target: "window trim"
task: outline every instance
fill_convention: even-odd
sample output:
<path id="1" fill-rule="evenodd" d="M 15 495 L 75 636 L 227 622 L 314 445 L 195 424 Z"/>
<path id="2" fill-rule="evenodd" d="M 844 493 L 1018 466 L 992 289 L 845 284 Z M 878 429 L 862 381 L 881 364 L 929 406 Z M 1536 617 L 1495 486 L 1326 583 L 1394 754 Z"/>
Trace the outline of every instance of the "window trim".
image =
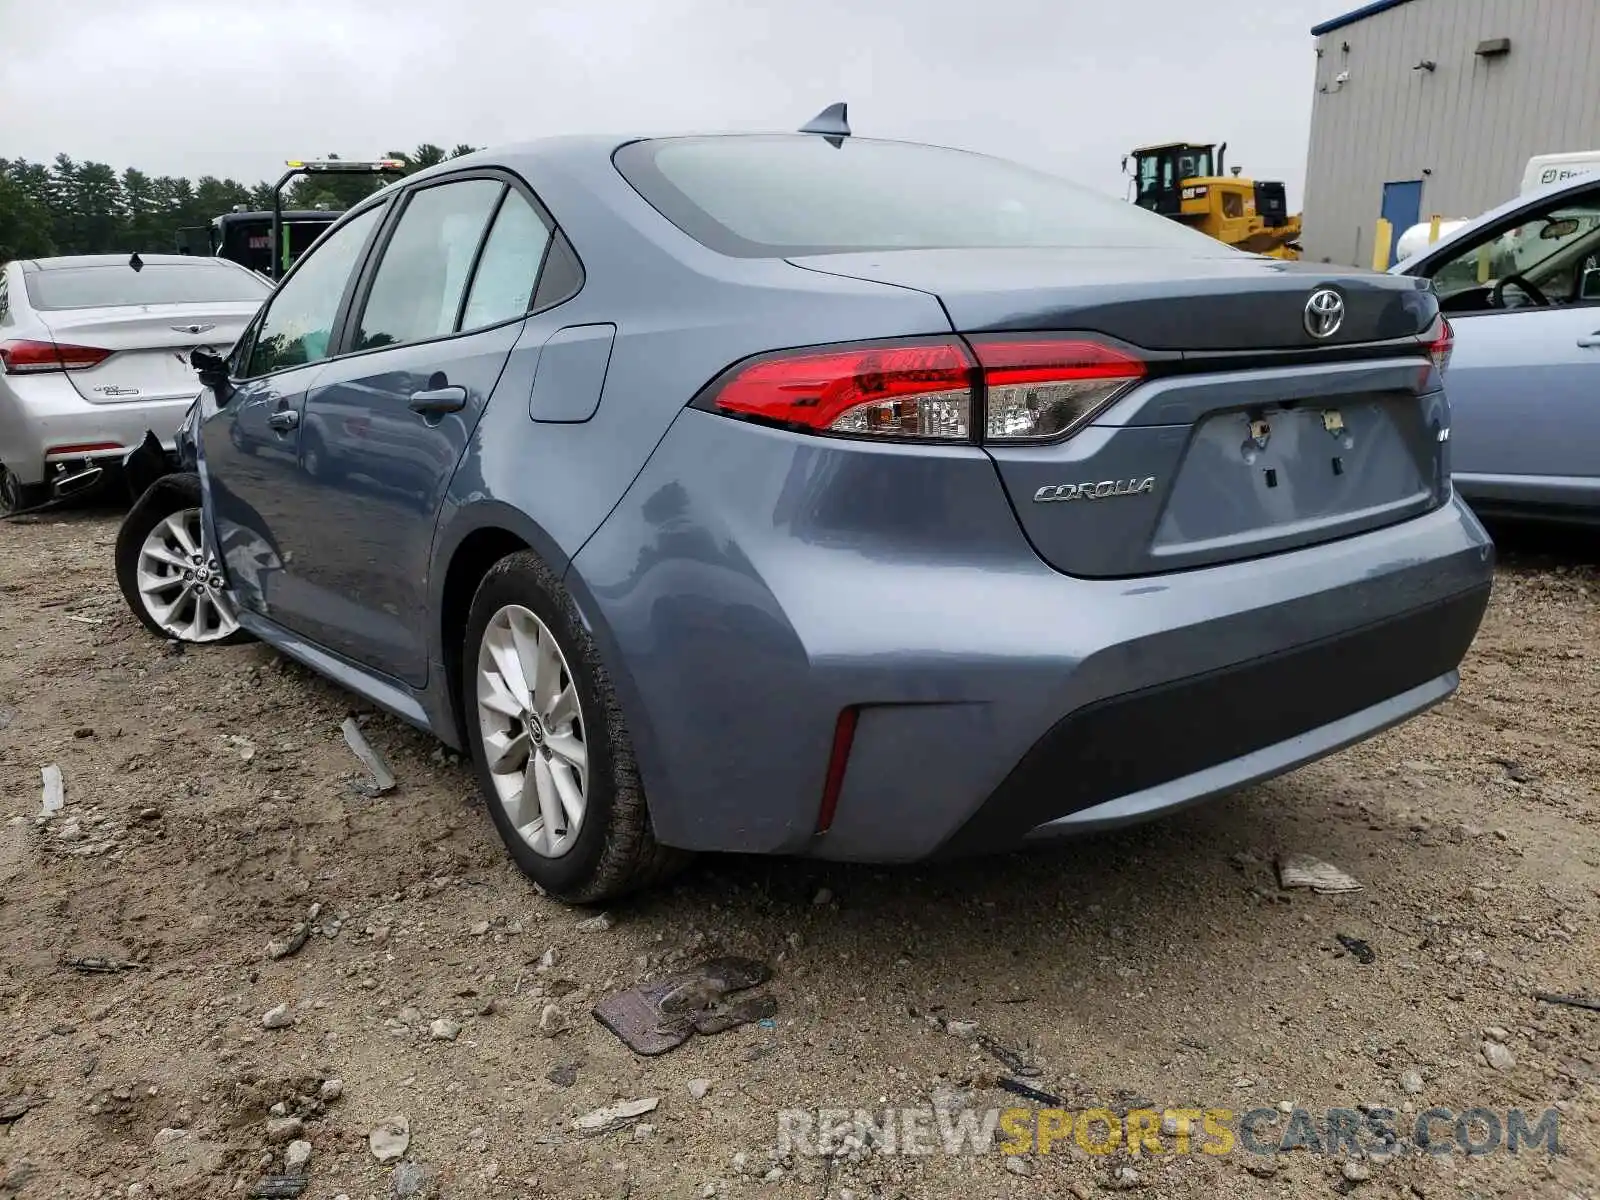
<path id="1" fill-rule="evenodd" d="M 384 195 L 379 200 L 357 206 L 327 229 L 315 243 L 304 252 L 265 300 L 238 343 L 244 350 L 237 363 L 241 371 L 248 372 L 259 333 L 284 289 L 325 240 L 368 213 L 392 206 L 392 197 Z M 292 371 L 326 363 L 337 357 L 338 337 L 346 321 L 356 282 L 360 280 L 372 255 L 374 241 L 385 227 L 388 217 L 380 214 L 378 222 L 357 253 L 357 268 L 347 279 L 334 315 L 329 337 L 329 353 L 313 362 L 289 365 L 258 375 L 243 373 L 237 376 L 230 375 L 230 383 L 255 383 Z"/>
<path id="2" fill-rule="evenodd" d="M 578 266 L 578 284 L 568 294 L 540 309 L 533 304 L 557 238 L 564 236 L 561 226 L 526 181 L 508 168 L 497 166 L 477 166 L 430 177 L 417 183 L 401 185 L 400 200 L 386 217 L 380 230 L 381 244 L 371 251 L 357 274 L 356 292 L 343 316 L 343 324 L 337 331 L 336 352 L 326 360 L 353 358 L 435 344 L 496 330 L 560 306 L 579 295 L 587 281 L 587 272 L 569 237 L 566 241 Z M 353 347 L 360 317 L 365 308 L 381 259 L 414 194 L 426 189 L 475 179 L 490 179 L 506 185 L 480 238 L 464 287 L 463 305 L 470 296 L 482 255 L 509 191 L 516 190 L 550 231 L 529 295 L 529 309 L 521 314 L 469 330 L 459 330 L 416 341 L 357 349 Z M 458 308 L 457 325 L 463 314 Z"/>
<path id="3" fill-rule="evenodd" d="M 1553 210 L 1567 204 L 1589 202 L 1600 205 L 1600 179 L 1583 186 L 1519 206 L 1499 219 L 1478 228 L 1469 235 L 1458 237 L 1424 257 L 1408 275 L 1433 281 L 1439 270 L 1456 261 L 1465 253 L 1478 249 L 1523 224 L 1542 210 Z M 1452 319 L 1492 315 L 1500 311 L 1523 311 L 1519 310 L 1496 310 L 1496 312 L 1466 312 L 1449 314 Z"/>

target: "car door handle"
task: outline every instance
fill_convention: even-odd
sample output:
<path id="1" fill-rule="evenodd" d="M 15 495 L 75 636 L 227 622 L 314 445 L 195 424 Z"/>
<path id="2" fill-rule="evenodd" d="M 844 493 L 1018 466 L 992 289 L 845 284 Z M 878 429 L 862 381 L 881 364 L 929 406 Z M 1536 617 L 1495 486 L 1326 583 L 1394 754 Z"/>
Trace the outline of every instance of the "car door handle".
<path id="1" fill-rule="evenodd" d="M 267 421 L 269 427 L 280 432 L 287 432 L 296 429 L 301 418 L 297 409 L 281 409 L 268 414 Z"/>
<path id="2" fill-rule="evenodd" d="M 409 400 L 409 407 L 415 412 L 425 415 L 439 415 L 456 412 L 464 408 L 467 400 L 467 390 L 460 386 L 446 386 L 439 388 L 419 391 L 412 394 Z"/>
<path id="3" fill-rule="evenodd" d="M 1576 343 L 1578 347 L 1587 349 L 1600 348 L 1600 331 L 1596 331 L 1596 333 L 1578 338 Z"/>

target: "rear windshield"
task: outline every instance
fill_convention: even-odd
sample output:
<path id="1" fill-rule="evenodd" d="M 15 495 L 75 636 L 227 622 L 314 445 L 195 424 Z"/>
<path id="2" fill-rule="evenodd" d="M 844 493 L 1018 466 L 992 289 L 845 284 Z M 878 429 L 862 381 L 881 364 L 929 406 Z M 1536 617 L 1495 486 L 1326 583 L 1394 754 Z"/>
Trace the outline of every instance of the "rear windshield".
<path id="1" fill-rule="evenodd" d="M 188 264 L 147 264 L 135 272 L 125 261 L 110 265 L 45 269 L 23 274 L 31 306 L 41 310 L 263 300 L 270 290 L 269 284 L 231 266 L 203 262 Z"/>
<path id="2" fill-rule="evenodd" d="M 1126 202 L 1004 160 L 967 152 L 908 143 L 804 135 L 729 136 L 648 140 L 621 147 L 613 158 L 618 169 L 642 196 L 678 227 L 711 249 L 743 258 L 907 248 L 1145 248 L 1215 255 L 1230 253 L 1219 242 Z"/>

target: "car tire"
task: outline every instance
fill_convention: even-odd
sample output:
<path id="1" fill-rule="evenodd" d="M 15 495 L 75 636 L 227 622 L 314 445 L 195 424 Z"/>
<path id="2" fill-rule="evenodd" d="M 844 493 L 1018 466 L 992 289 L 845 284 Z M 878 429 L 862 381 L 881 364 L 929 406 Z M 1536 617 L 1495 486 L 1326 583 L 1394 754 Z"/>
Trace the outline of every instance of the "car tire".
<path id="1" fill-rule="evenodd" d="M 226 587 L 206 583 L 202 596 L 183 594 L 187 585 L 181 572 L 196 565 L 181 566 L 169 560 L 194 545 L 205 561 L 198 565 L 210 579 L 221 579 L 215 554 L 203 545 L 200 484 L 196 475 L 180 474 L 163 477 L 151 485 L 123 519 L 113 552 L 117 582 L 130 609 L 148 631 L 163 639 L 197 645 L 235 645 L 255 640 L 238 625 Z"/>
<path id="2" fill-rule="evenodd" d="M 656 842 L 624 718 L 599 655 L 567 592 L 538 556 L 526 550 L 501 559 L 483 578 L 471 604 L 461 658 L 461 697 L 468 741 L 481 789 L 496 828 L 517 866 L 546 893 L 573 904 L 594 904 L 658 883 L 683 866 L 691 856 Z M 521 692 L 500 666 L 508 652 L 517 658 L 510 670 L 523 679 Z M 576 787 L 578 817 L 567 802 Z M 501 769 L 490 768 L 490 744 Z M 525 710 L 519 717 L 504 710 L 520 706 Z"/>
<path id="3" fill-rule="evenodd" d="M 48 488 L 43 484 L 25 484 L 7 467 L 0 465 L 0 517 L 15 515 L 43 504 L 48 498 Z"/>

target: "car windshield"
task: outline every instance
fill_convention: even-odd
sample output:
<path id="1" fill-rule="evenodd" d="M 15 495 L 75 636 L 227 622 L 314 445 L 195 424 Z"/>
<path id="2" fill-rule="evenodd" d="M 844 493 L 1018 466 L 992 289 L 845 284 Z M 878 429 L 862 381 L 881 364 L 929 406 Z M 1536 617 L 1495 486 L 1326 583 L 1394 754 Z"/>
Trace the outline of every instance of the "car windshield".
<path id="1" fill-rule="evenodd" d="M 42 269 L 24 274 L 30 305 L 40 310 L 264 300 L 271 288 L 264 281 L 230 265 L 205 262 L 174 264 L 145 264 L 141 270 L 132 270 L 125 261 L 107 265 Z"/>
<path id="2" fill-rule="evenodd" d="M 804 135 L 733 136 L 647 140 L 622 147 L 614 157 L 618 169 L 643 197 L 681 229 L 715 251 L 745 258 L 906 248 L 1139 248 L 1215 256 L 1234 253 L 1217 241 L 1126 202 L 1006 161 L 968 152 L 908 143 Z"/>

